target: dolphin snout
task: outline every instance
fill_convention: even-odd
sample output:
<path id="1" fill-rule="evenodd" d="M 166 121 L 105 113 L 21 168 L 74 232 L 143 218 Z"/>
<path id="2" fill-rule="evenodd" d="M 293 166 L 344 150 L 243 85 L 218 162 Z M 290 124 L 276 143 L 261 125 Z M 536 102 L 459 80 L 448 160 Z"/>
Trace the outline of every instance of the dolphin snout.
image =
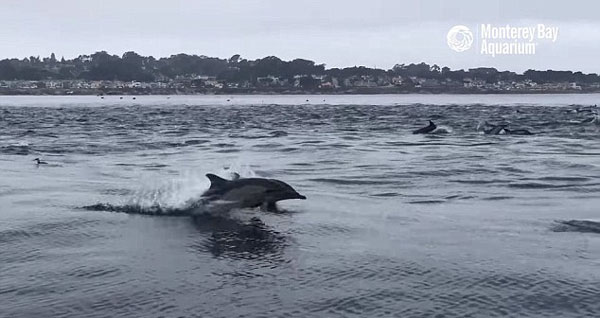
<path id="1" fill-rule="evenodd" d="M 307 199 L 306 198 L 306 196 L 298 194 L 298 197 L 296 198 L 303 200 Z"/>

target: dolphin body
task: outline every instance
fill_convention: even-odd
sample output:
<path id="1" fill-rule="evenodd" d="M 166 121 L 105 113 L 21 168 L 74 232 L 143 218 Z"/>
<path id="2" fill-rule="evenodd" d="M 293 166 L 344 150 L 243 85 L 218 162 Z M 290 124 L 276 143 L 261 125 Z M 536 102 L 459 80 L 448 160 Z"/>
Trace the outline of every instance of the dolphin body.
<path id="1" fill-rule="evenodd" d="M 209 204 L 214 203 L 224 203 L 229 209 L 238 208 L 251 208 L 260 207 L 264 210 L 269 211 L 278 211 L 276 204 L 279 201 L 293 199 L 306 199 L 306 197 L 300 194 L 289 185 L 279 180 L 274 179 L 256 178 L 241 178 L 235 173 L 233 180 L 227 180 L 213 174 L 207 174 L 206 176 L 211 182 L 210 188 L 202 195 L 202 201 Z"/>
<path id="2" fill-rule="evenodd" d="M 508 124 L 491 125 L 486 122 L 485 124 L 486 126 L 490 126 L 492 128 L 486 129 L 484 127 L 484 133 L 490 135 L 533 135 L 533 133 L 526 129 L 508 129 Z"/>
<path id="3" fill-rule="evenodd" d="M 485 130 L 484 131 L 485 134 L 494 135 L 506 134 L 507 132 L 506 125 L 495 125 L 497 126 L 492 126 L 492 128 Z"/>
<path id="4" fill-rule="evenodd" d="M 426 134 L 431 132 L 434 131 L 437 127 L 430 119 L 429 121 L 429 125 L 425 127 L 413 131 L 413 134 Z"/>
<path id="5" fill-rule="evenodd" d="M 49 163 L 40 160 L 39 158 L 35 158 L 35 159 L 32 160 L 35 161 L 36 161 L 36 165 L 46 165 Z"/>
<path id="6" fill-rule="evenodd" d="M 512 135 L 533 135 L 533 133 L 526 129 L 514 129 L 516 130 L 505 129 L 506 133 Z"/>

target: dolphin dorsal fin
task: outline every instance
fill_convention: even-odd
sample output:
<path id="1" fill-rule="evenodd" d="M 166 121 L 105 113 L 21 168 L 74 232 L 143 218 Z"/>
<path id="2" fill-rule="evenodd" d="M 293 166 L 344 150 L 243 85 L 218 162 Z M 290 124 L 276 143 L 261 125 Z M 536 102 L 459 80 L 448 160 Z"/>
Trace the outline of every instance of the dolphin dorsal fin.
<path id="1" fill-rule="evenodd" d="M 214 174 L 209 174 L 211 173 L 205 175 L 210 180 L 211 184 L 209 189 L 214 189 L 220 187 L 228 182 L 227 180 L 220 177 Z"/>

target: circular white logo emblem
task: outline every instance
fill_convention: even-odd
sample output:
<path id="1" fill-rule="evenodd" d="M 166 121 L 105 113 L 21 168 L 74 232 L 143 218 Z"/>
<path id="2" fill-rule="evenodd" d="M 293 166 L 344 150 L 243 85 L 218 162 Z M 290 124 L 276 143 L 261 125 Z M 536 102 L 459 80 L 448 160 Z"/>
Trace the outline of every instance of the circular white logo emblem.
<path id="1" fill-rule="evenodd" d="M 449 30 L 447 36 L 447 43 L 449 47 L 453 50 L 457 52 L 462 52 L 469 49 L 473 42 L 473 35 L 469 28 L 465 26 L 461 25 L 456 25 Z"/>

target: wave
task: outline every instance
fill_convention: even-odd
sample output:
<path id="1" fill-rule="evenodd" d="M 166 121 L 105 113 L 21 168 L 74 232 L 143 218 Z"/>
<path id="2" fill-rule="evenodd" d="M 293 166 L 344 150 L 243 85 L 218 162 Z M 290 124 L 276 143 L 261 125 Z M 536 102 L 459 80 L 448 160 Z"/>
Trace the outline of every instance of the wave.
<path id="1" fill-rule="evenodd" d="M 552 227 L 552 231 L 557 232 L 569 232 L 590 233 L 595 233 L 600 234 L 600 222 L 587 220 L 557 220 L 555 225 Z"/>

